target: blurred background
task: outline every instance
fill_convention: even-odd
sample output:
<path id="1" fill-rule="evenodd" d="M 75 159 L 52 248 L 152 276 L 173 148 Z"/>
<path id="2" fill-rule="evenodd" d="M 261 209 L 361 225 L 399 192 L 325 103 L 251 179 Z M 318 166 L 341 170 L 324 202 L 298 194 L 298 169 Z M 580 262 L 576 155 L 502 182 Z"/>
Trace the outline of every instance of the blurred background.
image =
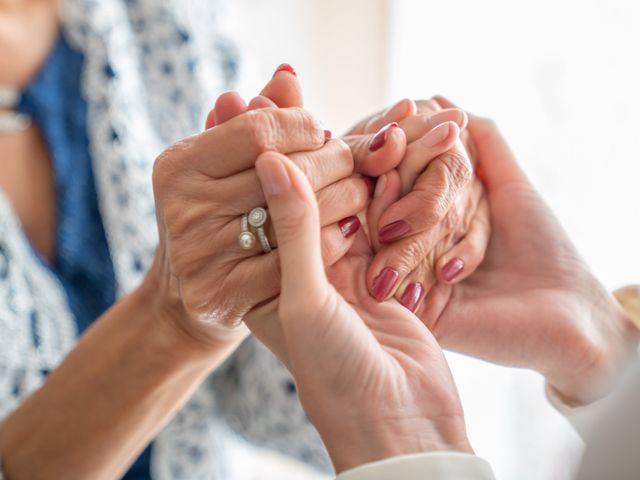
<path id="1" fill-rule="evenodd" d="M 307 104 L 335 133 L 346 129 L 358 119 L 401 98 L 428 98 L 441 93 L 468 110 L 496 119 L 531 178 L 544 195 L 598 276 L 611 288 L 640 281 L 640 140 L 638 115 L 640 105 L 640 2 L 633 0 L 578 0 L 522 2 L 503 0 L 462 0 L 445 2 L 432 0 L 237 0 L 229 11 L 230 31 L 238 40 L 243 60 L 242 93 L 251 97 L 282 61 L 294 65 L 306 89 Z M 541 378 L 532 373 L 500 368 L 456 355 L 449 356 L 463 400 L 471 439 L 476 452 L 491 462 L 499 479 L 563 480 L 574 467 L 568 458 L 581 444 L 564 419 L 545 402 Z"/>

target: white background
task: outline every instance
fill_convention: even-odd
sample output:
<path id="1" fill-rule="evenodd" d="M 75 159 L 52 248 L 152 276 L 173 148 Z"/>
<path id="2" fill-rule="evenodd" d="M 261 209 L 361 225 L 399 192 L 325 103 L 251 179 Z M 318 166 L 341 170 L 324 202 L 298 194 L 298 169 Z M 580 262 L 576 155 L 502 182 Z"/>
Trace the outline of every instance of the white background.
<path id="1" fill-rule="evenodd" d="M 265 1 L 245 0 L 242 21 L 235 23 L 248 47 L 248 57 L 259 60 L 247 88 L 248 96 L 276 64 L 283 60 L 295 64 L 307 89 L 309 109 L 316 111 L 329 126 L 346 127 L 363 114 L 403 97 L 427 98 L 436 93 L 444 94 L 465 108 L 497 120 L 522 163 L 598 276 L 611 288 L 630 282 L 640 283 L 640 121 L 640 1 L 539 0 L 535 2 L 484 0 L 435 1 L 427 0 Z M 545 403 L 540 379 L 534 374 L 490 366 L 451 354 L 451 364 L 463 398 L 471 440 L 476 451 L 491 462 L 498 477 L 504 480 L 563 480 L 572 466 L 570 458 L 579 443 L 562 418 Z"/>

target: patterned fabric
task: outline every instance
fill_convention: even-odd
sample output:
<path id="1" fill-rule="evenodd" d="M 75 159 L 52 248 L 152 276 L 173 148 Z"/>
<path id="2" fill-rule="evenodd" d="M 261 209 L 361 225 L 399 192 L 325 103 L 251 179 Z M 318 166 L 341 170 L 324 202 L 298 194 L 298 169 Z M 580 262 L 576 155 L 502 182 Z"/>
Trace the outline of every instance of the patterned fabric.
<path id="1" fill-rule="evenodd" d="M 129 292 L 139 284 L 151 262 L 157 241 L 151 175 L 154 158 L 170 143 L 201 130 L 207 111 L 216 95 L 231 85 L 236 67 L 234 51 L 214 23 L 223 5 L 217 0 L 61 0 L 61 20 L 64 34 L 70 46 L 84 57 L 79 86 L 86 105 L 88 152 L 95 179 L 98 206 L 111 258 L 116 297 Z M 288 371 L 263 347 L 251 338 L 217 373 L 207 380 L 155 440 L 150 459 L 152 479 L 251 479 L 254 475 L 251 453 L 254 444 L 274 449 L 328 470 L 330 466 L 323 446 L 300 406 Z M 75 344 L 79 328 L 75 320 L 76 309 L 59 278 L 35 256 L 6 198 L 0 193 L 0 421 L 30 392 L 36 389 Z M 97 296 L 95 304 L 104 305 Z"/>

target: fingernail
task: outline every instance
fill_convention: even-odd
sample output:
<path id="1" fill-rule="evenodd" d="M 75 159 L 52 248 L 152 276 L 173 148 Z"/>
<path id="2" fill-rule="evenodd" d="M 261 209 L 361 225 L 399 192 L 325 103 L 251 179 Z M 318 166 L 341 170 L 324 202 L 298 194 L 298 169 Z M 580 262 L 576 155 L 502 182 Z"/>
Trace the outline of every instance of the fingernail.
<path id="1" fill-rule="evenodd" d="M 447 138 L 450 132 L 451 124 L 447 122 L 439 125 L 431 130 L 424 136 L 422 140 L 423 144 L 427 147 L 435 147 Z"/>
<path id="2" fill-rule="evenodd" d="M 383 227 L 379 232 L 379 243 L 389 243 L 394 241 L 404 236 L 411 231 L 411 227 L 405 220 L 399 220 L 394 222 Z"/>
<path id="3" fill-rule="evenodd" d="M 274 74 L 274 76 L 278 73 L 282 71 L 285 71 L 295 76 L 297 76 L 297 74 L 295 70 L 291 65 L 287 63 L 282 63 L 284 64 L 279 65 L 276 70 Z"/>
<path id="4" fill-rule="evenodd" d="M 464 268 L 464 263 L 461 259 L 457 258 L 453 258 L 444 266 L 442 270 L 442 274 L 445 280 L 449 282 L 454 280 L 456 276 L 460 274 Z"/>
<path id="5" fill-rule="evenodd" d="M 384 174 L 377 178 L 378 179 L 376 183 L 374 195 L 374 199 L 382 196 L 384 192 L 386 186 L 387 180 L 387 176 L 388 175 Z"/>
<path id="6" fill-rule="evenodd" d="M 264 194 L 268 197 L 274 195 L 278 195 L 290 189 L 291 187 L 291 182 L 288 174 L 282 162 L 276 159 L 273 159 L 260 159 L 256 162 L 255 166 Z"/>
<path id="7" fill-rule="evenodd" d="M 399 272 L 389 267 L 385 267 L 373 281 L 373 288 L 374 298 L 379 302 L 383 301 L 390 295 L 398 280 L 399 276 Z"/>
<path id="8" fill-rule="evenodd" d="M 332 137 L 332 132 L 329 130 L 325 129 L 324 132 L 325 142 L 328 142 Z"/>
<path id="9" fill-rule="evenodd" d="M 387 139 L 388 133 L 392 128 L 398 128 L 398 123 L 394 122 L 387 125 L 380 130 L 373 138 L 370 142 L 369 147 L 369 152 L 374 152 L 382 148 L 385 144 Z"/>
<path id="10" fill-rule="evenodd" d="M 354 235 L 360 229 L 361 223 L 357 216 L 352 216 L 344 219 L 338 222 L 339 227 L 344 237 L 348 238 Z"/>
<path id="11" fill-rule="evenodd" d="M 364 176 L 363 179 L 366 185 L 368 192 L 369 198 L 373 198 L 376 187 L 377 179 L 373 177 Z"/>
<path id="12" fill-rule="evenodd" d="M 423 286 L 420 282 L 416 282 L 409 285 L 406 289 L 401 298 L 401 304 L 406 308 L 412 312 L 414 312 L 422 299 L 425 291 Z"/>

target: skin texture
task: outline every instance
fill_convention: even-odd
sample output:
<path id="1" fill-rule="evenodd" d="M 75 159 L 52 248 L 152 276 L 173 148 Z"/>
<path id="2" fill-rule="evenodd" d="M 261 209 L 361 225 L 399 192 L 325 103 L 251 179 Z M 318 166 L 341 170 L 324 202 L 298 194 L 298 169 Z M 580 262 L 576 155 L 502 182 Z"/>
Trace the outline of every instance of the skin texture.
<path id="1" fill-rule="evenodd" d="M 210 372 L 227 358 L 238 343 L 223 341 L 205 348 L 176 329 L 174 324 L 150 307 L 155 299 L 155 286 L 146 281 L 142 286 L 119 302 L 96 322 L 83 336 L 73 350 L 49 376 L 44 385 L 17 407 L 0 425 L 0 449 L 5 477 L 12 480 L 66 479 L 73 480 L 93 479 L 106 480 L 121 477 L 129 465 Z"/>
<path id="2" fill-rule="evenodd" d="M 279 253 L 282 275 L 282 288 L 277 315 L 268 322 L 265 318 L 248 320 L 249 327 L 284 361 L 295 377 L 301 401 L 325 442 L 337 472 L 369 462 L 397 455 L 437 450 L 471 451 L 466 436 L 459 398 L 441 349 L 427 328 L 408 310 L 394 302 L 379 303 L 369 296 L 363 276 L 372 255 L 366 236 L 361 232 L 347 255 L 330 268 L 327 274 L 321 261 L 317 206 L 307 179 L 285 156 L 267 152 L 258 159 L 256 166 L 267 200 L 279 242 Z"/>
<path id="3" fill-rule="evenodd" d="M 473 174 L 474 156 L 466 129 L 467 121 L 466 113 L 454 106 L 443 107 L 433 100 L 403 100 L 388 109 L 361 122 L 352 129 L 351 133 L 366 132 L 376 128 L 382 123 L 402 116 L 404 111 L 415 114 L 398 121 L 410 142 L 405 159 L 398 168 L 387 173 L 378 180 L 379 186 L 367 215 L 373 247 L 377 254 L 367 273 L 369 291 L 374 295 L 374 281 L 383 269 L 390 268 L 398 272 L 398 280 L 386 297 L 393 296 L 401 302 L 407 291 L 419 284 L 427 293 L 437 282 L 450 284 L 462 281 L 472 273 L 483 260 L 490 233 L 489 212 L 481 182 Z M 441 128 L 440 119 L 453 121 L 456 125 L 448 125 L 451 130 L 460 127 L 460 134 L 445 152 L 427 164 L 411 161 L 412 157 L 420 159 L 420 144 L 424 142 L 416 135 L 418 126 L 425 125 Z M 399 220 L 415 225 L 407 235 L 389 244 L 381 244 L 378 238 L 379 229 Z M 453 259 L 461 260 L 463 267 L 453 279 L 446 278 L 442 269 Z M 414 310 L 421 304 L 413 304 Z"/>
<path id="4" fill-rule="evenodd" d="M 468 141 L 463 145 L 458 139 L 466 139 L 467 115 L 457 107 L 443 108 L 434 100 L 413 101 L 404 99 L 387 110 L 360 122 L 343 139 L 350 147 L 353 153 L 356 172 L 379 177 L 375 198 L 367 210 L 366 221 L 371 242 L 378 254 L 367 274 L 370 293 L 380 301 L 394 296 L 409 309 L 416 310 L 425 294 L 437 281 L 452 283 L 462 280 L 472 273 L 482 261 L 490 233 L 487 204 L 483 197 L 483 187 L 479 180 L 473 177 L 472 161 L 467 153 Z M 273 79 L 261 93 L 247 104 L 236 92 L 229 92 L 219 97 L 207 120 L 207 127 L 221 123 L 249 110 L 266 106 L 303 106 L 302 88 L 295 75 L 286 70 L 278 69 Z M 415 233 L 385 245 L 378 241 L 378 229 L 396 220 L 406 220 Z M 380 272 L 390 267 L 398 274 L 395 286 L 384 296 L 376 295 L 373 286 Z M 447 278 L 435 265 L 446 266 L 450 259 L 461 263 L 462 267 L 454 279 Z M 383 133 L 387 139 L 380 149 L 372 152 L 370 146 Z M 407 301 L 406 295 L 408 291 L 419 292 L 412 301 Z M 396 123 L 400 128 L 388 128 Z"/>
<path id="5" fill-rule="evenodd" d="M 497 363 L 534 369 L 545 375 L 551 386 L 572 405 L 586 404 L 605 394 L 638 342 L 638 331 L 622 313 L 616 302 L 590 271 L 549 209 L 519 167 L 512 153 L 494 123 L 486 119 L 471 117 L 468 129 L 485 181 L 490 212 L 492 234 L 485 260 L 475 273 L 464 282 L 454 285 L 439 284 L 429 294 L 428 301 L 417 311 L 420 317 L 444 347 Z M 440 99 L 444 105 L 452 105 L 444 99 Z"/>
<path id="6" fill-rule="evenodd" d="M 340 257 L 351 245 L 339 231 L 340 210 L 347 216 L 362 209 L 367 200 L 367 188 L 362 178 L 350 179 L 349 184 L 340 186 L 341 168 L 351 172 L 354 163 L 349 149 L 338 141 L 326 143 L 324 131 L 309 114 L 299 109 L 280 109 L 249 114 L 171 147 L 155 162 L 154 179 L 161 242 L 154 263 L 143 284 L 98 320 L 57 369 L 52 372 L 45 384 L 5 419 L 0 429 L 0 449 L 8 478 L 111 478 L 119 476 L 205 376 L 224 361 L 246 335 L 246 328 L 236 326 L 243 311 L 272 296 L 268 280 L 278 279 L 278 265 L 273 259 L 238 250 L 238 214 L 246 208 L 242 201 L 264 202 L 253 164 L 263 149 L 286 151 L 302 166 L 312 172 L 315 165 L 323 168 L 313 175 L 321 202 L 329 208 L 324 236 L 345 242 Z M 208 275 L 209 267 L 220 274 L 214 279 Z M 339 186 L 327 189 L 322 186 L 335 184 Z"/>

